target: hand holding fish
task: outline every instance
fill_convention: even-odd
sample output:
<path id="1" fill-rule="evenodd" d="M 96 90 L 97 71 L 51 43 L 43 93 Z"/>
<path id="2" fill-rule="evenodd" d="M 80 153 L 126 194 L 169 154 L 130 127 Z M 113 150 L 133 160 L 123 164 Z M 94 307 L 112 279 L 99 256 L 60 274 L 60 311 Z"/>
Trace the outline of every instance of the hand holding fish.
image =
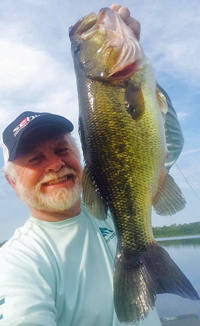
<path id="1" fill-rule="evenodd" d="M 127 7 L 123 7 L 118 4 L 114 4 L 110 6 L 110 9 L 114 11 L 118 12 L 123 20 L 126 24 L 133 32 L 137 39 L 140 40 L 141 25 L 140 24 L 137 20 L 132 17 L 131 17 L 129 9 Z"/>

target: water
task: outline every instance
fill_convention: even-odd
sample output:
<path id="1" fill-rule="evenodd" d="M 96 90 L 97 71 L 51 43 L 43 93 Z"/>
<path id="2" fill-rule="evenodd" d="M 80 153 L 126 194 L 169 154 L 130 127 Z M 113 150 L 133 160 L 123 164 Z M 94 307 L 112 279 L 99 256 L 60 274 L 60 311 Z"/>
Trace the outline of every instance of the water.
<path id="1" fill-rule="evenodd" d="M 166 249 L 171 257 L 183 272 L 188 278 L 200 296 L 200 236 L 185 236 L 183 237 L 163 238 L 157 239 L 160 245 Z M 167 317 L 181 315 L 196 314 L 200 317 L 200 301 L 194 301 L 187 299 L 182 298 L 176 295 L 168 294 L 157 295 L 156 308 L 160 317 Z"/>

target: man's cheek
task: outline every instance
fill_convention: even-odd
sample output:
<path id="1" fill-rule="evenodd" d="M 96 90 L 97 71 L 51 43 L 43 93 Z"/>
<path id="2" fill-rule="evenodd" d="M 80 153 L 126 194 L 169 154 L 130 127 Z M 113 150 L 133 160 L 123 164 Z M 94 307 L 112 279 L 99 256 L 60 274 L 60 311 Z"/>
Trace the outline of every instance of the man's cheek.
<path id="1" fill-rule="evenodd" d="M 77 156 L 75 155 L 74 155 L 70 157 L 69 156 L 66 162 L 66 164 L 69 168 L 73 169 L 77 172 L 80 172 L 82 169 L 80 162 Z"/>
<path id="2" fill-rule="evenodd" d="M 36 172 L 33 170 L 25 170 L 23 174 L 23 178 L 21 178 L 22 183 L 26 186 L 31 187 L 32 187 L 36 186 L 39 182 L 40 178 L 40 174 Z"/>

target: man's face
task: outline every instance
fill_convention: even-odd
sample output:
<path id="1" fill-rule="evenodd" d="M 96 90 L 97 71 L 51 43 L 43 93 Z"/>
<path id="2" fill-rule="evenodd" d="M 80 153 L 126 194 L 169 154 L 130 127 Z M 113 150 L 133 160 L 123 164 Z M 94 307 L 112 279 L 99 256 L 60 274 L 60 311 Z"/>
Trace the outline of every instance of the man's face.
<path id="1" fill-rule="evenodd" d="M 18 196 L 29 206 L 39 210 L 43 210 L 53 212 L 61 212 L 73 206 L 80 197 L 81 191 L 81 183 L 82 169 L 79 158 L 74 147 L 70 134 L 61 134 L 53 138 L 44 141 L 36 145 L 28 151 L 23 150 L 14 161 L 17 177 L 14 188 Z"/>

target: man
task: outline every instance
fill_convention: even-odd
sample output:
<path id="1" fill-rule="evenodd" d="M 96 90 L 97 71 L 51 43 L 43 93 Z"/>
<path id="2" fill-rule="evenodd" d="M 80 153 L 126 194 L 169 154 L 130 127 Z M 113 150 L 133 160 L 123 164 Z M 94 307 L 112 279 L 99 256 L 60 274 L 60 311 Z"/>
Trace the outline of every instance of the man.
<path id="1" fill-rule="evenodd" d="M 69 326 L 119 326 L 120 324 L 115 314 L 113 303 L 113 292 L 112 285 L 114 261 L 117 241 L 113 223 L 110 215 L 106 221 L 99 221 L 90 216 L 85 206 L 81 201 L 81 178 L 82 170 L 78 148 L 70 134 L 73 129 L 71 122 L 63 117 L 46 113 L 24 112 L 19 116 L 5 129 L 3 134 L 5 169 L 5 177 L 18 195 L 29 207 L 31 216 L 22 228 L 16 230 L 15 235 L 0 249 L 0 326 L 16 325 Z M 176 114 L 170 104 L 166 122 L 168 146 L 171 155 L 168 159 L 168 167 L 172 165 L 181 151 L 183 140 Z M 110 9 L 117 10 L 139 39 L 140 24 L 130 17 L 129 9 L 114 5 Z M 144 321 L 134 324 L 141 326 L 161 326 L 156 310 L 150 310 L 148 317 Z M 176 146 L 173 146 L 173 134 L 176 134 Z"/>

